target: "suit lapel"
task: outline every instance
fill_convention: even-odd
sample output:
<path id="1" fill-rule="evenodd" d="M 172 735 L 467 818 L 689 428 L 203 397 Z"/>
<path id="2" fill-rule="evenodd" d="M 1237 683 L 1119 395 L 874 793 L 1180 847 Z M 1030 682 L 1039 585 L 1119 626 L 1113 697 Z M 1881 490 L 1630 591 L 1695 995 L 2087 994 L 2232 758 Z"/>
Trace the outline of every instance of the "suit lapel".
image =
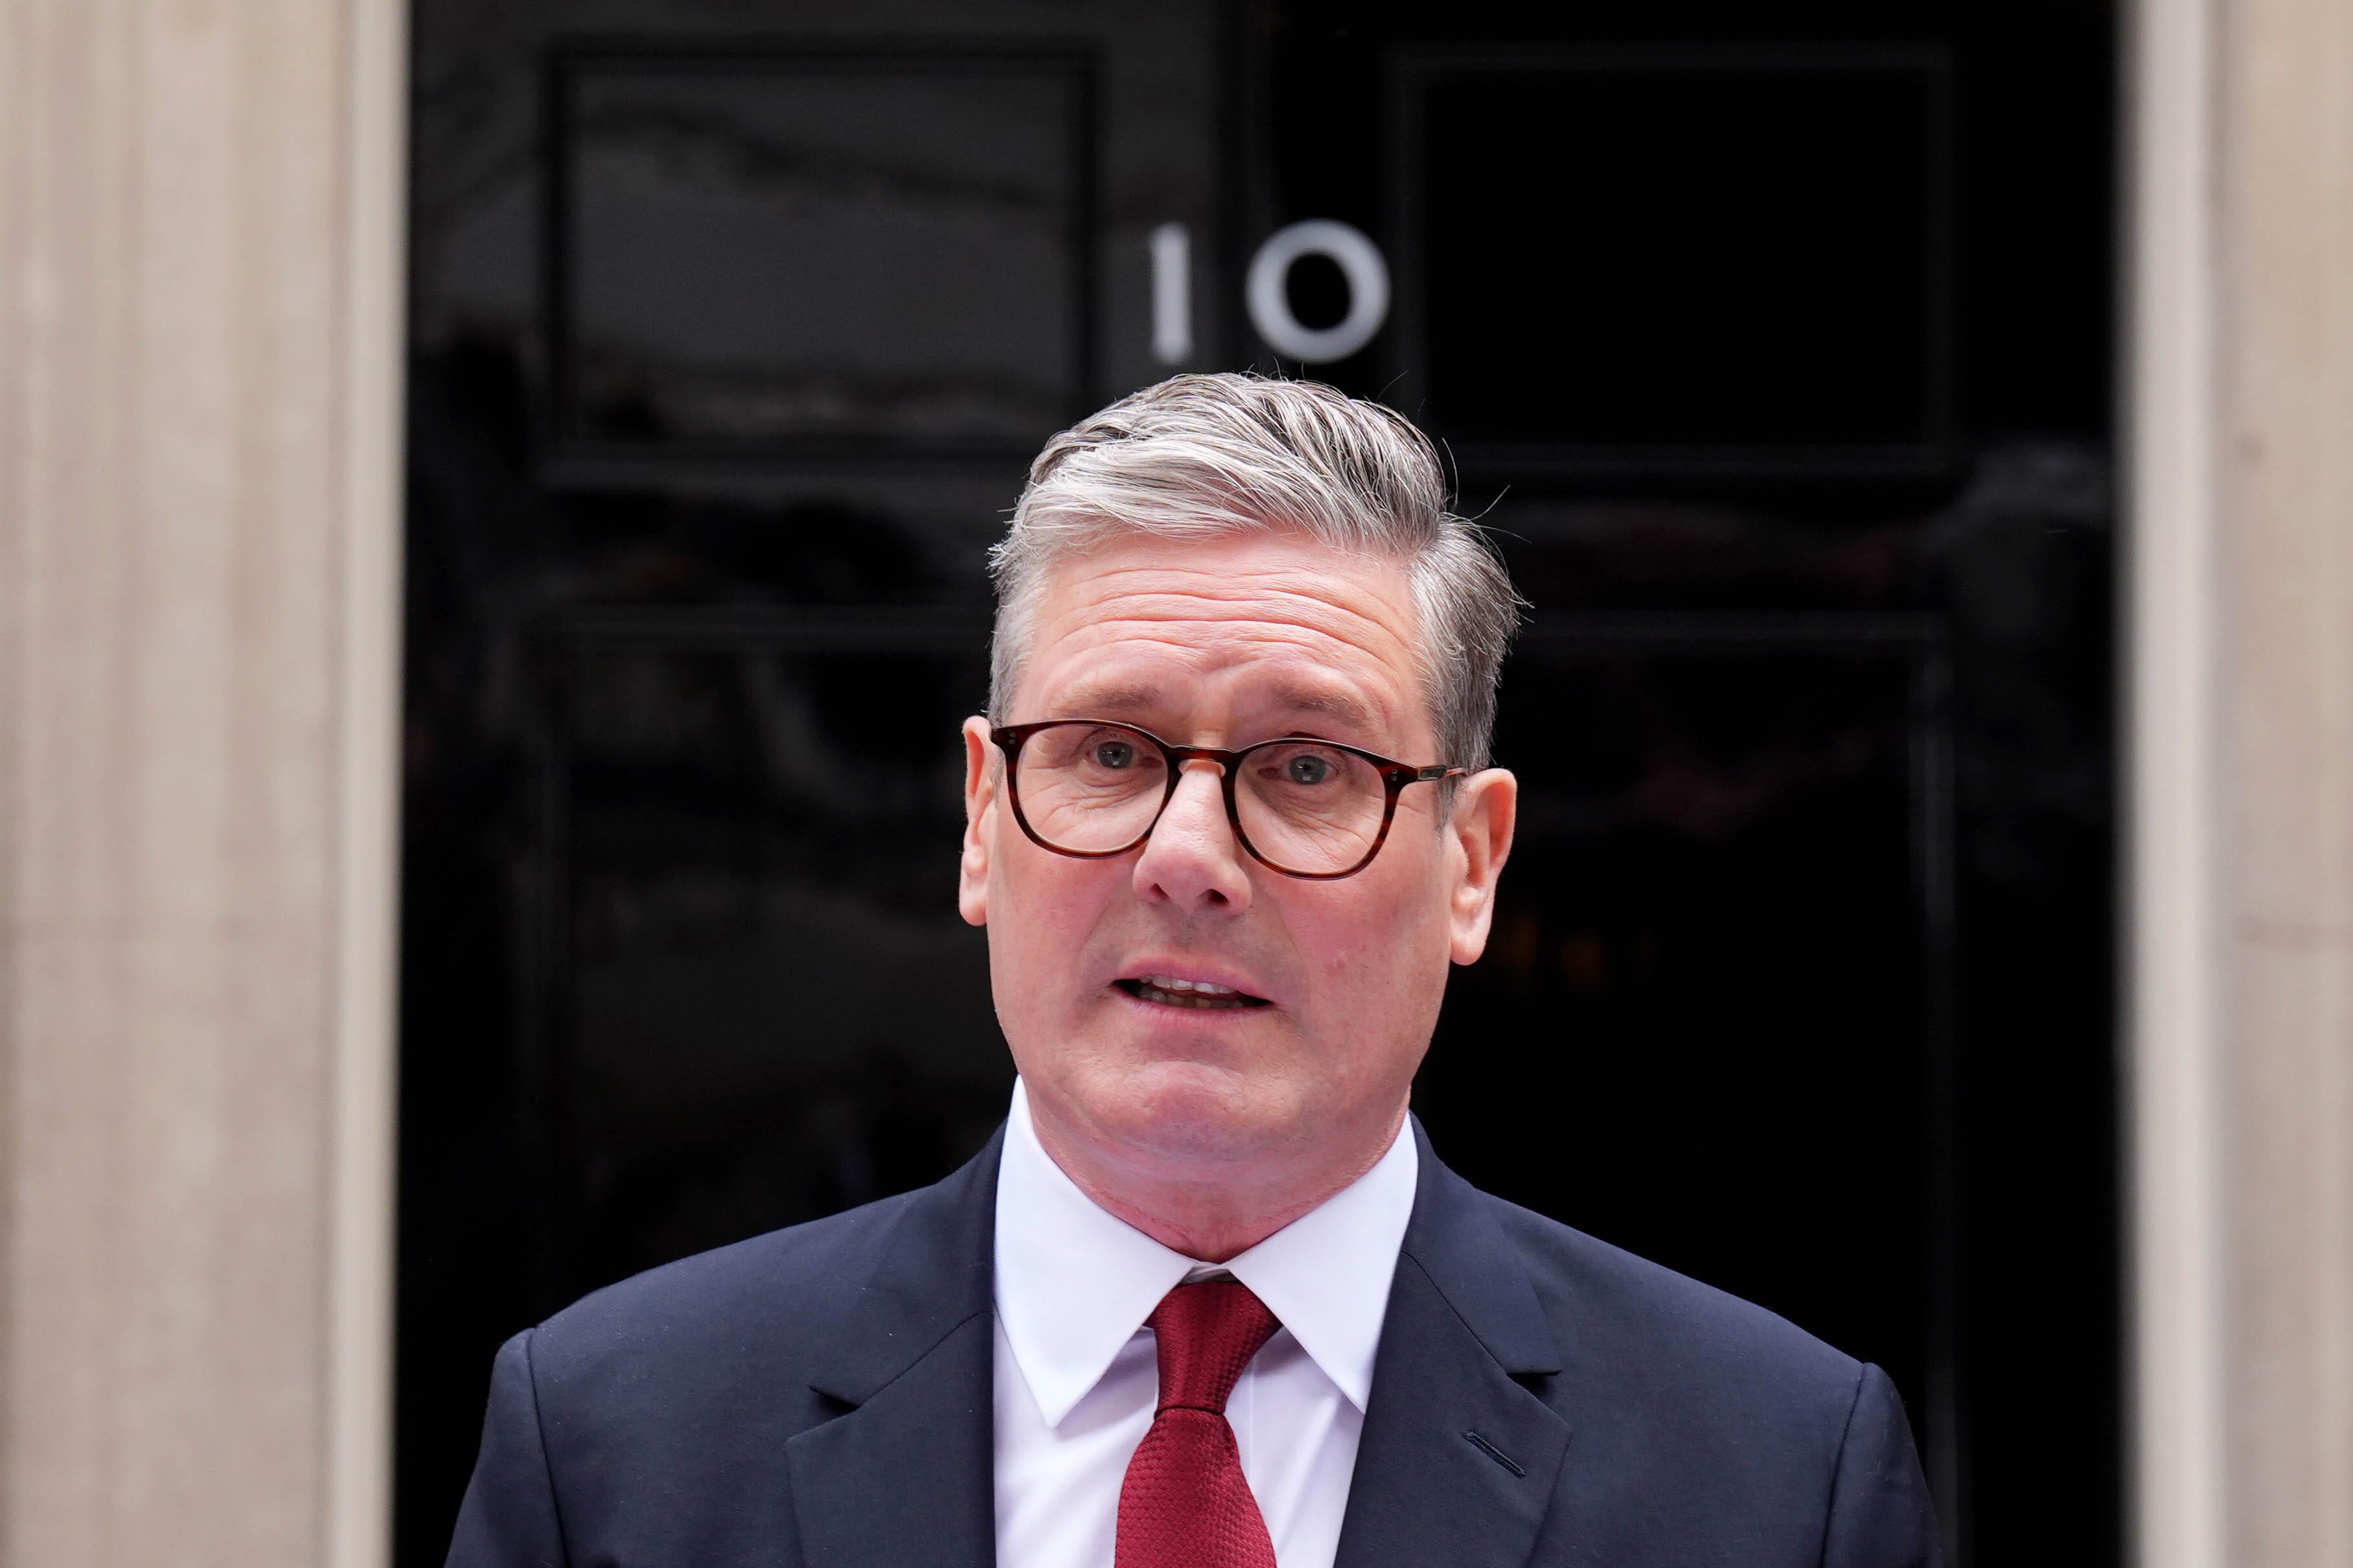
<path id="1" fill-rule="evenodd" d="M 787 1442 L 804 1557 L 811 1568 L 880 1568 L 890 1565 L 987 1568 L 995 1555 L 992 1458 L 990 1319 L 986 1314 L 967 1320 L 904 1373 L 855 1409 Z"/>
<path id="2" fill-rule="evenodd" d="M 1551 1505 L 1571 1429 L 1520 1381 L 1551 1375 L 1560 1369 L 1553 1337 L 1514 1252 L 1479 1194 L 1437 1162 L 1417 1121 L 1420 1176 L 1388 1303 L 1335 1568 L 1398 1568 L 1425 1563 L 1458 1568 L 1517 1568 L 1527 1561 Z"/>
<path id="3" fill-rule="evenodd" d="M 990 1568 L 995 1557 L 993 1448 L 993 1226 L 1002 1132 L 955 1176 L 913 1197 L 896 1222 L 871 1277 L 855 1293 L 834 1336 L 835 1360 L 811 1385 L 844 1413 L 790 1439 L 786 1445 L 805 1561 L 813 1568 Z"/>
<path id="4" fill-rule="evenodd" d="M 1335 1568 L 1521 1568 L 1548 1513 L 1571 1429 L 1522 1383 L 1559 1371 L 1553 1335 L 1512 1247 L 1478 1193 L 1437 1162 L 1417 1121 L 1420 1177 L 1392 1287 Z M 955 1176 L 907 1200 L 871 1275 L 845 1302 L 831 1363 L 811 1385 L 844 1413 L 786 1443 L 805 1561 L 813 1568 L 990 1568 L 995 1553 L 993 1448 L 993 1228 L 1001 1134 Z"/>

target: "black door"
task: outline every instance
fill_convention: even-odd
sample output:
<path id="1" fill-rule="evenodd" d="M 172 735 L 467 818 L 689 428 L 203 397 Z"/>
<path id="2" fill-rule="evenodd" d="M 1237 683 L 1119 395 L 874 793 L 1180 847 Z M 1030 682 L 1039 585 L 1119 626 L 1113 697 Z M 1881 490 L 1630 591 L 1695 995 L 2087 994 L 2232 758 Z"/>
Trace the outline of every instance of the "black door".
<path id="1" fill-rule="evenodd" d="M 423 0 L 417 5 L 397 1555 L 440 1560 L 497 1341 L 592 1288 L 663 1260 L 934 1179 L 986 1140 L 1010 1086 L 978 938 L 953 910 L 960 719 L 983 702 L 988 605 L 980 564 L 1039 442 L 1068 420 L 1177 367 L 1304 373 L 1405 409 L 1439 437 L 1535 608 L 1507 671 L 1496 751 L 1528 802 L 1488 960 L 1458 976 L 1416 1103 L 1444 1157 L 1490 1189 L 1772 1308 L 1896 1376 L 1963 1561 L 2116 1562 L 2117 1436 L 2110 970 L 2108 238 L 2112 18 L 2101 5 L 1631 8 L 1047 0 L 826 6 L 779 0 Z"/>

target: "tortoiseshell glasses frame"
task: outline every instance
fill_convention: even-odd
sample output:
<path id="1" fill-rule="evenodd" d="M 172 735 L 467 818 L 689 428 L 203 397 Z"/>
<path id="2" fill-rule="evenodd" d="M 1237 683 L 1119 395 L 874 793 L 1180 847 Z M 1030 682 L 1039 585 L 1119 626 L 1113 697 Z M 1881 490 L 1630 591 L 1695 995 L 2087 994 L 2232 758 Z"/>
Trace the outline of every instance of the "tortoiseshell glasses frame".
<path id="1" fill-rule="evenodd" d="M 1072 717 L 991 729 L 990 738 L 1005 755 L 1008 795 L 1015 819 L 1026 837 L 1042 849 L 1074 858 L 1111 858 L 1134 851 L 1146 841 L 1176 793 L 1185 763 L 1204 760 L 1219 766 L 1226 813 L 1238 842 L 1254 859 L 1282 875 L 1307 880 L 1333 880 L 1355 875 L 1370 864 L 1387 840 L 1401 792 L 1409 785 L 1467 776 L 1468 769 L 1450 764 L 1412 765 L 1351 745 L 1309 735 L 1284 735 L 1234 750 L 1174 744 L 1130 722 Z M 1346 754 L 1371 766 L 1383 783 L 1384 795 L 1379 823 L 1362 856 L 1338 869 L 1310 870 L 1282 864 L 1252 842 L 1243 824 L 1236 791 L 1241 765 L 1250 754 L 1278 746 L 1311 745 Z M 1156 750 L 1167 765 L 1161 800 L 1142 831 L 1116 847 L 1072 849 L 1050 841 L 1031 823 L 1021 801 L 1018 784 L 1022 748 L 1043 731 L 1070 727 L 1101 728 L 1134 735 Z"/>

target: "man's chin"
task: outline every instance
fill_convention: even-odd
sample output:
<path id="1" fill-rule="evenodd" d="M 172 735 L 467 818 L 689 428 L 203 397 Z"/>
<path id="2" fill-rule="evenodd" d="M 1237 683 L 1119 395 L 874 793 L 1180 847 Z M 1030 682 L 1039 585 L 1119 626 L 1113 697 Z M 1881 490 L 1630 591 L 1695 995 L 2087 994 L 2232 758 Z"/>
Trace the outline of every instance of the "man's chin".
<path id="1" fill-rule="evenodd" d="M 1271 1090 L 1262 1069 L 1253 1075 L 1240 1067 L 1189 1059 L 1164 1059 L 1124 1069 L 1113 1080 L 1087 1086 L 1086 1119 L 1106 1143 L 1152 1163 L 1219 1165 L 1249 1161 L 1285 1143 L 1295 1121 L 1286 1096 Z"/>

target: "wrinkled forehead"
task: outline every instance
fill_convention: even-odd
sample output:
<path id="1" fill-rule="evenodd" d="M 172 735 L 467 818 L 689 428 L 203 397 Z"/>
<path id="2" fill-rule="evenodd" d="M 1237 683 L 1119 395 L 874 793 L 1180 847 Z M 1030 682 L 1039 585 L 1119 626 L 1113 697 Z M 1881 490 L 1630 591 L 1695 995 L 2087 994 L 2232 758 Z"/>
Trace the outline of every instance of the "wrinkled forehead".
<path id="1" fill-rule="evenodd" d="M 1427 685 L 1410 573 L 1395 556 L 1345 551 L 1291 531 L 1268 531 L 1205 540 L 1121 539 L 1060 560 L 1043 574 L 1029 624 L 1017 703 L 1024 718 L 1097 716 L 1150 723 L 1198 722 L 1296 729 L 1375 746 L 1429 743 Z"/>

